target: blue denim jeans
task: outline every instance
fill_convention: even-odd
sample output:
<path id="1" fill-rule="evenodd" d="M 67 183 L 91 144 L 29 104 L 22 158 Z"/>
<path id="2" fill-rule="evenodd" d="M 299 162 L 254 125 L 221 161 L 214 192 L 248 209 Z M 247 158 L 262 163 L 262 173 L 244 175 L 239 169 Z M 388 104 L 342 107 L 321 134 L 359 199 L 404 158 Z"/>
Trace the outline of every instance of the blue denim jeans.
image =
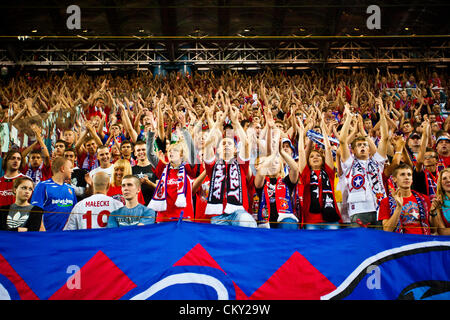
<path id="1" fill-rule="evenodd" d="M 315 224 L 306 224 L 305 227 L 306 230 L 336 230 L 340 228 L 339 223 L 337 222 L 333 223 Z"/>
<path id="2" fill-rule="evenodd" d="M 295 219 L 291 218 L 284 218 L 284 219 L 279 222 L 281 223 L 276 224 L 275 228 L 279 229 L 288 230 L 296 230 L 299 228 L 299 224 L 298 223 Z"/>
<path id="3" fill-rule="evenodd" d="M 238 210 L 230 214 L 224 214 L 217 216 L 211 218 L 211 224 L 226 225 L 257 228 L 257 224 L 253 217 L 249 213 L 244 210 Z"/>

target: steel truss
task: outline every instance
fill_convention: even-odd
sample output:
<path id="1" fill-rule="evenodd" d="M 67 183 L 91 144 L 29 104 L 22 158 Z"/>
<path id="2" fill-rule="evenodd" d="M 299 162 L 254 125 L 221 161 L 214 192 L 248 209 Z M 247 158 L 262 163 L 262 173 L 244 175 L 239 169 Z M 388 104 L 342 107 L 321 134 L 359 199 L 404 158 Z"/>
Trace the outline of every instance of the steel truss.
<path id="1" fill-rule="evenodd" d="M 418 42 L 396 41 L 386 45 L 378 45 L 372 42 L 353 41 L 319 42 L 296 41 L 282 42 L 253 42 L 247 41 L 225 42 L 209 42 L 195 41 L 178 45 L 171 60 L 168 46 L 163 42 L 90 42 L 82 43 L 62 44 L 50 42 L 28 44 L 18 51 L 16 59 L 11 59 L 11 50 L 0 47 L 0 65 L 15 65 L 33 67 L 74 67 L 79 66 L 94 67 L 146 66 L 150 65 L 181 64 L 186 64 L 198 66 L 213 66 L 220 65 L 229 66 L 274 65 L 301 66 L 322 64 L 335 65 L 351 65 L 381 63 L 450 63 L 450 41 L 446 40 L 434 41 L 431 45 L 423 45 Z"/>

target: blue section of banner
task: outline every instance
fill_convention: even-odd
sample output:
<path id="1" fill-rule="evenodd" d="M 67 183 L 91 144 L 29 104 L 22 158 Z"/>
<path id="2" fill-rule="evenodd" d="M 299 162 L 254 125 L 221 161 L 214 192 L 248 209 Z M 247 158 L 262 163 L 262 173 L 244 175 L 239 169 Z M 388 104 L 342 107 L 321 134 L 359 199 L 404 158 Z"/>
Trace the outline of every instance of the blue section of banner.
<path id="1" fill-rule="evenodd" d="M 22 233 L 0 232 L 0 253 L 16 272 L 40 299 L 48 299 L 63 286 L 72 274 L 68 272 L 70 266 L 84 267 L 100 250 L 137 286 L 121 298 L 129 299 L 157 284 L 152 290 L 157 290 L 149 299 L 186 299 L 182 291 L 198 293 L 190 295 L 197 299 L 217 299 L 219 294 L 232 300 L 237 297 L 233 283 L 249 298 L 269 280 L 277 287 L 276 278 L 271 278 L 295 253 L 299 253 L 319 274 L 327 279 L 337 289 L 322 297 L 333 299 L 398 299 L 400 294 L 411 297 L 405 290 L 410 286 L 413 291 L 426 290 L 427 283 L 431 281 L 440 288 L 435 296 L 445 297 L 445 283 L 450 281 L 450 237 L 407 235 L 362 228 L 323 231 L 255 229 L 184 222 L 172 222 L 148 226 L 75 231 Z M 199 262 L 194 266 L 174 265 L 192 251 Z M 302 276 L 302 266 L 298 266 L 298 271 L 290 266 L 287 270 Z M 202 264 L 209 259 L 217 265 Z M 200 244 L 202 251 L 192 250 Z M 369 269 L 375 265 L 380 269 Z M 264 291 L 270 293 L 270 287 Z M 380 277 L 375 276 L 380 271 Z"/>

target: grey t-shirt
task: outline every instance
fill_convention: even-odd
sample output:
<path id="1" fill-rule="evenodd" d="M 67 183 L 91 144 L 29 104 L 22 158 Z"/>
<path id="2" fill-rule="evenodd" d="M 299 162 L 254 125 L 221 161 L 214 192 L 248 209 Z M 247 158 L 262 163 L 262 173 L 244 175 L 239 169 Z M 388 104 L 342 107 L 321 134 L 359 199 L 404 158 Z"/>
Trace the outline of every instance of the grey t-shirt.
<path id="1" fill-rule="evenodd" d="M 30 211 L 33 207 L 33 205 L 23 206 L 19 206 L 14 203 L 15 204 L 11 204 L 9 212 L 7 218 L 7 226 L 10 228 L 14 228 L 23 227 L 27 221 L 30 215 Z"/>

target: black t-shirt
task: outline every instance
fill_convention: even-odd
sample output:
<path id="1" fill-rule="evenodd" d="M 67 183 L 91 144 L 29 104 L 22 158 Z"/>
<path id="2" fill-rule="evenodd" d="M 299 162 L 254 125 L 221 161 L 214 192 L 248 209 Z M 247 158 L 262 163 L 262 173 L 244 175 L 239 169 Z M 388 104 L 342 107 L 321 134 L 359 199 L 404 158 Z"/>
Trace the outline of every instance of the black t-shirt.
<path id="1" fill-rule="evenodd" d="M 28 229 L 28 231 L 39 231 L 41 225 L 43 213 L 43 209 L 33 205 L 25 206 L 17 206 L 14 202 L 13 204 L 5 206 L 0 207 L 0 230 L 14 231 L 18 231 L 18 227 L 23 227 Z"/>
<path id="2" fill-rule="evenodd" d="M 414 169 L 413 172 L 413 182 L 411 188 L 413 190 L 418 192 L 422 194 L 427 194 L 426 189 L 426 180 L 425 182 L 426 176 L 424 171 L 418 172 Z"/>
<path id="3" fill-rule="evenodd" d="M 152 167 L 150 163 L 149 165 L 145 166 L 140 166 L 136 165 L 132 167 L 132 174 L 137 176 L 138 178 L 142 178 L 145 174 L 151 182 L 155 183 L 157 179 L 157 178 L 152 169 Z M 145 201 L 145 205 L 149 205 L 148 204 L 152 198 L 153 197 L 154 189 L 146 184 L 142 184 L 141 188 L 143 196 Z"/>
<path id="4" fill-rule="evenodd" d="M 270 222 L 277 222 L 278 214 L 276 204 L 275 189 L 277 178 L 269 178 L 268 193 L 270 204 Z M 289 176 L 287 176 L 282 180 L 286 185 L 288 189 L 289 194 L 292 196 L 295 186 L 290 180 Z M 266 179 L 262 188 L 255 188 L 256 193 L 260 200 L 260 204 L 261 206 L 261 201 L 263 194 L 264 187 L 266 183 Z M 271 228 L 277 228 L 279 224 L 275 223 L 271 223 Z"/>
<path id="5" fill-rule="evenodd" d="M 85 180 L 85 176 L 88 172 L 88 170 L 80 168 L 77 168 L 72 171 L 71 180 L 71 184 L 76 187 L 81 187 L 86 188 L 87 186 L 87 184 Z M 79 196 L 77 194 L 77 200 L 78 202 L 82 200 L 87 197 L 85 195 Z"/>
<path id="6" fill-rule="evenodd" d="M 413 173 L 413 183 L 411 187 L 411 189 L 422 194 L 427 195 L 428 195 L 427 185 L 426 178 L 427 180 L 426 176 L 425 171 L 417 172 L 414 168 Z"/>

